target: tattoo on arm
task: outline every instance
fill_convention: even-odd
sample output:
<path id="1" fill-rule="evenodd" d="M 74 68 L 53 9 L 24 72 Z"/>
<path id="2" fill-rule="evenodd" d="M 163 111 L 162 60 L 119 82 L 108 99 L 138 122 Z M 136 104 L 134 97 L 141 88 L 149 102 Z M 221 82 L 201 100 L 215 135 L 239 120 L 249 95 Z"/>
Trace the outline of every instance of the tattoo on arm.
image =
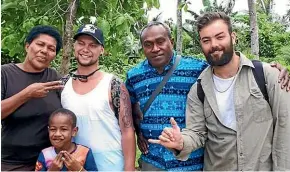
<path id="1" fill-rule="evenodd" d="M 129 128 L 132 127 L 132 112 L 130 98 L 129 94 L 124 84 L 121 84 L 121 86 L 120 101 L 124 102 L 121 104 L 124 106 L 119 109 L 123 111 L 122 113 L 121 111 L 122 117 L 122 121 L 124 125 L 125 128 Z"/>

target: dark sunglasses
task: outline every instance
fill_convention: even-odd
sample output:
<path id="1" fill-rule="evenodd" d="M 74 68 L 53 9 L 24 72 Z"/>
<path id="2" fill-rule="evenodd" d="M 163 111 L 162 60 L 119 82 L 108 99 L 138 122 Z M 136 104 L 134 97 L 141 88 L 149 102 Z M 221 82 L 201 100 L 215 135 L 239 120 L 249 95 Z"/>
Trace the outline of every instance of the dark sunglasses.
<path id="1" fill-rule="evenodd" d="M 99 68 L 97 69 L 91 73 L 87 75 L 79 75 L 74 73 L 70 73 L 70 75 L 75 81 L 77 79 L 82 82 L 87 82 L 88 81 L 88 77 L 92 76 L 95 72 L 96 72 L 101 68 Z"/>

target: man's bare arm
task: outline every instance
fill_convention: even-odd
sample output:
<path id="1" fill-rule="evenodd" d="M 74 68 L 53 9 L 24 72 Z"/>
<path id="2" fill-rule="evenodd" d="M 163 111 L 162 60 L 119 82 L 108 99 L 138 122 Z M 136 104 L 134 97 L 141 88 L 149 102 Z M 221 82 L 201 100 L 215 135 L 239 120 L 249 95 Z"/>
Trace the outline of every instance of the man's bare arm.
<path id="1" fill-rule="evenodd" d="M 124 170 L 127 171 L 135 171 L 135 159 L 136 153 L 135 136 L 133 124 L 132 113 L 130 98 L 128 91 L 123 83 L 121 84 L 120 101 L 120 105 L 119 122 L 122 135 L 122 139 L 121 141 L 123 153 L 125 161 Z"/>

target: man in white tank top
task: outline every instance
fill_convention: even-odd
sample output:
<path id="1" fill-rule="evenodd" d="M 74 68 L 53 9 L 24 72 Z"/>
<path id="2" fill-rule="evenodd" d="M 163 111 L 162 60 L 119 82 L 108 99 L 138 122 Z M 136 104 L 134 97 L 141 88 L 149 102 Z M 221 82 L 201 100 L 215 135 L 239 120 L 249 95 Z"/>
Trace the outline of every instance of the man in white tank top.
<path id="1" fill-rule="evenodd" d="M 63 107 L 72 110 L 77 116 L 77 126 L 80 128 L 78 134 L 75 138 L 75 142 L 90 147 L 92 151 L 99 171 L 134 171 L 135 155 L 136 150 L 135 145 L 135 140 L 134 129 L 132 123 L 132 119 L 131 106 L 128 92 L 123 83 L 120 86 L 120 105 L 118 117 L 114 114 L 111 93 L 111 86 L 113 75 L 100 71 L 99 70 L 99 57 L 104 53 L 104 40 L 102 31 L 91 24 L 87 24 L 79 28 L 79 29 L 74 37 L 74 53 L 78 66 L 77 70 L 73 73 L 66 83 L 61 96 L 61 102 Z"/>

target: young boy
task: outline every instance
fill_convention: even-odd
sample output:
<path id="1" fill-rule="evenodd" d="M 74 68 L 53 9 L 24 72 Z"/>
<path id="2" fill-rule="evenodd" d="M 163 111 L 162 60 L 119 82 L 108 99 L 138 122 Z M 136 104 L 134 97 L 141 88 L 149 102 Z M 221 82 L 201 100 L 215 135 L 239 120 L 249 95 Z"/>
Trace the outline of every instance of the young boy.
<path id="1" fill-rule="evenodd" d="M 97 169 L 91 149 L 81 145 L 72 142 L 72 139 L 76 134 L 78 130 L 78 127 L 76 127 L 76 117 L 74 113 L 69 110 L 61 108 L 52 113 L 49 119 L 49 126 L 48 128 L 50 141 L 53 146 L 47 148 L 42 150 L 40 154 L 36 163 L 35 171 L 97 171 Z"/>

